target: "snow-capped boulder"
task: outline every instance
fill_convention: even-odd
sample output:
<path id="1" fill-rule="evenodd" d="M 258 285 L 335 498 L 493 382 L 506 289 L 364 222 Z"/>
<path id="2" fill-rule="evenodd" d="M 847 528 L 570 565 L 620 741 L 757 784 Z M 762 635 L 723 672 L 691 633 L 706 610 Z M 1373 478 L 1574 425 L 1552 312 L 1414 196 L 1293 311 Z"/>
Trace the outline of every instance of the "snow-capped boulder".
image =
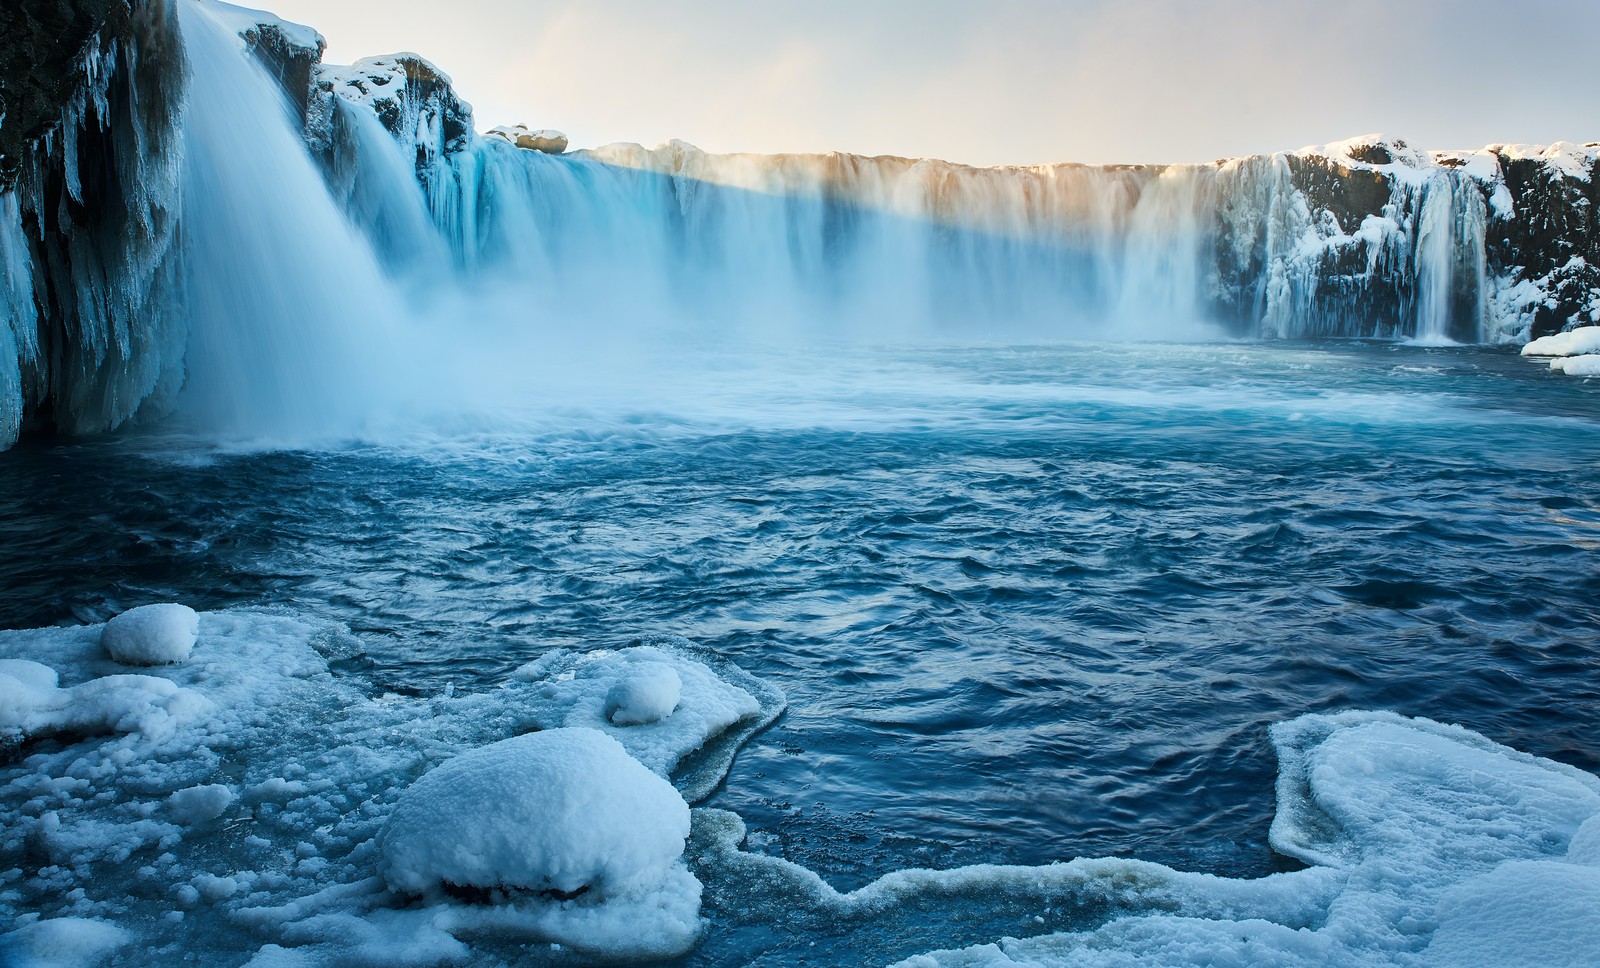
<path id="1" fill-rule="evenodd" d="M 464 891 L 544 894 L 561 900 L 589 894 L 596 901 L 644 890 L 666 881 L 679 863 L 690 828 L 688 805 L 671 785 L 630 757 L 619 743 L 598 731 L 573 727 L 526 734 L 463 753 L 434 768 L 403 791 L 380 837 L 382 875 L 394 891 L 434 898 Z"/>
<path id="2" fill-rule="evenodd" d="M 138 607 L 122 613 L 109 621 L 102 632 L 101 642 L 108 655 L 118 663 L 146 666 L 169 664 L 187 659 L 195 643 L 198 633 L 198 616 L 194 610 L 182 604 L 166 603 Z"/>
<path id="3" fill-rule="evenodd" d="M 1600 326 L 1585 326 L 1535 339 L 1524 346 L 1521 351 L 1522 356 L 1536 356 L 1559 357 L 1596 353 L 1600 353 Z"/>
<path id="4" fill-rule="evenodd" d="M 609 690 L 606 700 L 606 718 L 615 725 L 628 726 L 654 723 L 669 717 L 679 704 L 682 690 L 681 678 L 672 666 L 664 662 L 640 662 Z"/>
<path id="5" fill-rule="evenodd" d="M 562 132 L 551 129 L 531 129 L 524 125 L 498 126 L 487 131 L 487 136 L 499 138 L 509 142 L 522 149 L 558 155 L 565 152 L 569 143 L 567 136 Z"/>
<path id="6" fill-rule="evenodd" d="M 1585 377 L 1600 376 L 1600 354 L 1590 353 L 1575 356 L 1551 358 L 1550 363 L 1551 368 L 1570 376 L 1581 376 Z"/>

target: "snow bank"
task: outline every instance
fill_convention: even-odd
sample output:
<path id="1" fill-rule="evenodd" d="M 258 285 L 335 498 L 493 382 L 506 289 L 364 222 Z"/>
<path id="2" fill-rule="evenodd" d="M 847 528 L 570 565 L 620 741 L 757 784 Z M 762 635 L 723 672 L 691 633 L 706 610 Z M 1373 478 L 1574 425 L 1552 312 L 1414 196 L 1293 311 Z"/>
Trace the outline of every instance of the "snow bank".
<path id="1" fill-rule="evenodd" d="M 198 635 L 198 618 L 194 610 L 184 605 L 171 603 L 141 606 L 117 615 L 105 625 L 101 641 L 107 653 L 112 659 L 125 664 L 149 666 L 180 662 L 188 658 Z"/>
<path id="2" fill-rule="evenodd" d="M 1532 340 L 1521 349 L 1521 356 L 1547 356 L 1558 357 L 1600 353 L 1600 326 L 1586 326 Z"/>
<path id="3" fill-rule="evenodd" d="M 380 837 L 383 877 L 396 891 L 437 897 L 446 886 L 547 892 L 563 899 L 590 892 L 601 898 L 659 884 L 670 867 L 680 860 L 689 828 L 688 805 L 671 785 L 639 764 L 614 740 L 594 730 L 575 728 L 530 733 L 469 751 L 439 765 L 405 790 Z"/>

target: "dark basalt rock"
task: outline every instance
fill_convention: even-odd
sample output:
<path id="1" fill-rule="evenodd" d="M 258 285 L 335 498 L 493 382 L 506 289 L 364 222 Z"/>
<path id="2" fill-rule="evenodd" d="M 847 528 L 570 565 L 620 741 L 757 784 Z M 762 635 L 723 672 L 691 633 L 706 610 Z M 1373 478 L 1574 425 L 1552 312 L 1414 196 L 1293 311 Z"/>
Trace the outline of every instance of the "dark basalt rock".
<path id="1" fill-rule="evenodd" d="M 1515 214 L 1511 219 L 1492 221 L 1485 246 L 1491 267 L 1504 271 L 1521 266 L 1523 279 L 1544 280 L 1548 301 L 1535 307 L 1530 336 L 1535 338 L 1561 331 L 1574 322 L 1592 324 L 1586 309 L 1600 294 L 1600 162 L 1592 165 L 1587 182 L 1567 177 L 1536 159 L 1513 158 L 1497 152 L 1507 188 L 1513 200 Z"/>
<path id="2" fill-rule="evenodd" d="M 91 52 L 102 53 L 110 39 L 128 35 L 131 28 L 131 0 L 7 0 L 0 8 L 0 131 L 0 192 L 14 187 L 25 149 L 58 125 L 65 106 L 81 86 L 86 58 Z"/>
<path id="3" fill-rule="evenodd" d="M 19 427 L 89 434 L 117 427 L 148 405 L 160 410 L 180 388 L 187 323 L 178 278 L 177 210 L 181 172 L 181 121 L 188 67 L 171 0 L 136 0 L 130 3 L 65 0 L 55 5 L 28 3 L 7 9 L 18 36 L 4 30 L 7 102 L 22 104 L 24 113 L 14 129 L 9 115 L 1 128 L 8 149 L 7 164 L 27 251 L 11 254 L 25 259 L 32 277 L 32 307 L 19 322 L 35 329 L 19 362 L 22 413 L 13 415 Z M 52 47 L 43 33 L 54 26 L 64 30 Z"/>

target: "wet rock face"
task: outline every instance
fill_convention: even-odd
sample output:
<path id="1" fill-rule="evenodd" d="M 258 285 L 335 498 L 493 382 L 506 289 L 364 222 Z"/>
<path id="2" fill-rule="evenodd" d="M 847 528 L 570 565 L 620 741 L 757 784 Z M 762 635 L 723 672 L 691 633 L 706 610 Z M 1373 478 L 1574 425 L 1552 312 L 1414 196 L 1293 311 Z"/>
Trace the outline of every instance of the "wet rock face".
<path id="1" fill-rule="evenodd" d="M 304 123 L 307 119 L 313 88 L 314 71 L 320 62 L 326 46 L 322 38 L 318 35 L 315 45 L 309 45 L 290 35 L 280 23 L 262 22 L 241 31 L 239 35 L 255 58 L 279 84 Z"/>
<path id="2" fill-rule="evenodd" d="M 57 124 L 63 109 L 80 84 L 85 52 L 92 42 L 98 44 L 103 30 L 112 36 L 127 34 L 130 26 L 130 0 L 9 0 L 0 7 L 0 117 L 0 191 L 13 188 L 25 148 Z"/>

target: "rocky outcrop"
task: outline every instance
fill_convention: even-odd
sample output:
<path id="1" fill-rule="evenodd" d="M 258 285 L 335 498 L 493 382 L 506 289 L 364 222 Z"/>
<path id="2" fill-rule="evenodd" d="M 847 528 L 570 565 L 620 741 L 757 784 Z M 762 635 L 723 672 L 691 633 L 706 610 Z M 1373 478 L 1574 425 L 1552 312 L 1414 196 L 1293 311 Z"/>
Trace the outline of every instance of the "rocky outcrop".
<path id="1" fill-rule="evenodd" d="M 66 0 L 57 4 L 29 3 L 9 7 L 4 31 L 5 97 L 10 110 L 0 126 L 9 190 L 0 199 L 0 367 L 0 447 L 29 426 L 86 434 L 118 426 L 149 404 L 158 408 L 181 387 L 186 321 L 176 276 L 180 255 L 176 234 L 182 169 L 181 128 L 186 62 L 171 0 L 107 3 L 96 0 Z"/>
<path id="2" fill-rule="evenodd" d="M 562 132 L 550 129 L 531 129 L 524 125 L 498 126 L 489 130 L 485 136 L 507 141 L 519 148 L 543 153 L 559 155 L 565 152 L 569 143 L 567 136 Z"/>
<path id="3" fill-rule="evenodd" d="M 419 174 L 429 172 L 444 155 L 464 150 L 475 136 L 471 106 L 455 95 L 450 77 L 418 54 L 404 53 L 362 59 L 349 66 L 320 65 L 313 71 L 310 115 L 313 147 L 325 151 L 332 149 L 333 116 L 340 102 L 374 114 L 390 134 L 413 153 Z M 321 141 L 325 130 L 329 141 Z"/>

